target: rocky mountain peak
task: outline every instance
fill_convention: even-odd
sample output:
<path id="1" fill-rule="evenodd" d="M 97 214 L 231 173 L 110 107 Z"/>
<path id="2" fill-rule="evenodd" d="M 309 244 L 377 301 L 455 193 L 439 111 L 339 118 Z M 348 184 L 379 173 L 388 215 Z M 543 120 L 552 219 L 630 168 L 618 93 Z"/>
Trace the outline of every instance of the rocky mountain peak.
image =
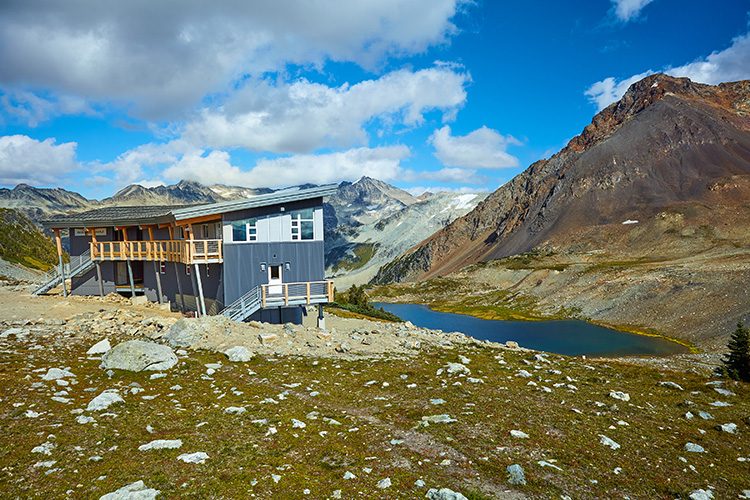
<path id="1" fill-rule="evenodd" d="M 734 116 L 737 127 L 750 129 L 750 97 L 750 81 L 726 83 L 714 86 L 692 82 L 689 78 L 677 78 L 661 73 L 648 76 L 641 80 L 632 84 L 620 100 L 612 104 L 596 115 L 582 133 L 570 141 L 568 148 L 575 151 L 584 151 L 608 138 L 626 122 L 645 109 L 669 96 L 685 100 L 697 101 L 724 109 Z"/>

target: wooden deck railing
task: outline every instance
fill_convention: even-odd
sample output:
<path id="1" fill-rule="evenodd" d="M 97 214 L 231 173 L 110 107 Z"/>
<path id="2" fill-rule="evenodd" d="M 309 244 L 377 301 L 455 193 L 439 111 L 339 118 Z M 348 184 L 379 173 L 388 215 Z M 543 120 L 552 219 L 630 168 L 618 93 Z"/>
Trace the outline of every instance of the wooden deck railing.
<path id="1" fill-rule="evenodd" d="M 111 242 L 90 242 L 91 260 L 112 260 L 170 261 L 179 262 L 186 264 L 203 263 L 223 263 L 222 240 L 214 239 L 212 240 L 178 240 Z"/>
<path id="2" fill-rule="evenodd" d="M 278 284 L 268 284 L 262 285 L 262 307 L 284 306 L 333 302 L 334 298 L 334 286 L 332 281 L 318 281 L 316 282 L 286 283 Z"/>

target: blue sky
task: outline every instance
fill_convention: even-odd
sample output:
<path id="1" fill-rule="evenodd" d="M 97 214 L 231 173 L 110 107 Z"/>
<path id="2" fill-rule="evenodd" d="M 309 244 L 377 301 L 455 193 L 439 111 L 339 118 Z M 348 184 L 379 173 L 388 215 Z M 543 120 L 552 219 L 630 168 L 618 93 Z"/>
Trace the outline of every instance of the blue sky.
<path id="1" fill-rule="evenodd" d="M 18 2 L 0 2 L 0 186 L 12 187 L 19 183 L 74 190 L 90 198 L 104 198 L 133 182 L 145 185 L 172 184 L 182 179 L 255 187 L 279 187 L 310 182 L 320 184 L 373 176 L 420 195 L 424 190 L 493 191 L 535 161 L 553 155 L 589 123 L 594 114 L 619 98 L 632 82 L 659 71 L 709 84 L 750 78 L 750 1 L 612 0 L 511 2 L 446 0 L 306 1 L 256 0 L 252 2 L 198 0 L 137 2 L 91 0 Z"/>

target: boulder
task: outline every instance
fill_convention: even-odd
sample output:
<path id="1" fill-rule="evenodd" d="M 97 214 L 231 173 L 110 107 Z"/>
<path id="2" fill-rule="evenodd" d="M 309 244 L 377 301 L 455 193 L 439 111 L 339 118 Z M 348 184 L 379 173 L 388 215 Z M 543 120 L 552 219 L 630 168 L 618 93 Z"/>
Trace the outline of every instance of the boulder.
<path id="1" fill-rule="evenodd" d="M 131 340 L 119 344 L 103 355 L 100 367 L 105 370 L 116 369 L 138 372 L 145 370 L 151 370 L 155 371 L 166 370 L 174 366 L 178 361 L 176 356 L 170 347 L 164 345 L 136 340 Z"/>
<path id="2" fill-rule="evenodd" d="M 143 481 L 137 481 L 121 488 L 111 493 L 106 494 L 100 497 L 100 500 L 154 500 L 160 492 L 159 490 L 151 489 L 146 487 Z"/>
<path id="3" fill-rule="evenodd" d="M 226 351 L 225 350 L 225 354 L 231 362 L 246 362 L 250 361 L 253 355 L 246 347 L 242 346 L 236 346 Z"/>
<path id="4" fill-rule="evenodd" d="M 427 491 L 426 498 L 433 500 L 469 500 L 465 496 L 460 493 L 451 490 L 447 488 L 442 488 L 439 490 L 433 488 Z"/>
<path id="5" fill-rule="evenodd" d="M 108 389 L 103 392 L 92 400 L 87 407 L 87 411 L 101 411 L 106 409 L 113 404 L 124 402 L 117 389 Z"/>
<path id="6" fill-rule="evenodd" d="M 108 339 L 105 339 L 93 345 L 86 353 L 91 356 L 96 355 L 103 354 L 107 352 L 111 349 L 111 345 Z"/>
<path id="7" fill-rule="evenodd" d="M 185 318 L 181 318 L 169 328 L 163 338 L 164 342 L 171 347 L 189 347 L 194 344 L 203 339 L 205 331 L 201 322 L 197 319 Z"/>
<path id="8" fill-rule="evenodd" d="M 516 485 L 520 484 L 524 485 L 526 484 L 525 475 L 524 469 L 518 464 L 514 464 L 507 467 L 508 477 L 509 484 Z"/>

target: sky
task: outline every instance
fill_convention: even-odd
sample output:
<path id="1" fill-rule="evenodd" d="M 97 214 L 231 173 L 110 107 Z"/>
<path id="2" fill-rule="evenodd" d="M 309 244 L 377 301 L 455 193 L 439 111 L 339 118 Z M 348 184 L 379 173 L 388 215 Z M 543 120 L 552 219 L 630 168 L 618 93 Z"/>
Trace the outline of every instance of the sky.
<path id="1" fill-rule="evenodd" d="M 22 182 L 38 187 L 62 187 L 101 200 L 134 182 L 148 187 L 188 180 L 211 184 L 278 188 L 306 183 L 323 184 L 374 177 L 418 195 L 425 191 L 492 192 L 539 159 L 549 158 L 583 130 L 596 113 L 622 96 L 630 84 L 652 73 L 663 72 L 707 84 L 750 79 L 750 0 L 601 0 L 512 2 L 493 0 L 146 0 L 3 0 L 0 4 L 0 186 L 11 188 Z"/>

